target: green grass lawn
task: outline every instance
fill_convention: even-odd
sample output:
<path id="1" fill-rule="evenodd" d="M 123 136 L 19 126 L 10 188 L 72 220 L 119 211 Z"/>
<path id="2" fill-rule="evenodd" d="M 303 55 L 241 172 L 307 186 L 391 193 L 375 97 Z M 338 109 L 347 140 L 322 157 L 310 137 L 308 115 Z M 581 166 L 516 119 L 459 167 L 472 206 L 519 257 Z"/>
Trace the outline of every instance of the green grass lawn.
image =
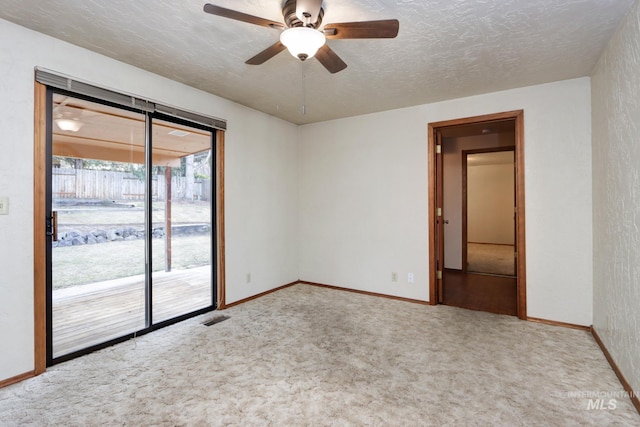
<path id="1" fill-rule="evenodd" d="M 54 248 L 52 253 L 53 269 L 53 288 L 58 289 L 142 274 L 144 274 L 145 262 L 144 239 L 129 241 L 120 241 L 91 245 L 74 246 Z M 172 239 L 172 269 L 176 270 L 211 264 L 211 249 L 210 236 L 186 236 Z M 154 239 L 152 247 L 152 259 L 153 271 L 164 271 L 164 239 Z"/>
<path id="2" fill-rule="evenodd" d="M 130 225 L 135 226 L 144 224 L 145 215 L 143 202 L 126 202 L 130 207 L 111 208 L 102 206 L 98 207 L 65 207 L 53 208 L 58 211 L 58 222 L 60 228 L 78 226 L 109 225 Z M 211 223 L 211 210 L 209 202 L 172 202 L 171 212 L 172 222 L 176 224 Z M 164 202 L 153 202 L 152 223 L 164 223 Z"/>
<path id="3" fill-rule="evenodd" d="M 52 248 L 53 288 L 58 289 L 142 274 L 145 272 L 145 239 L 128 241 L 115 241 L 99 244 Z M 126 202 L 130 207 L 89 206 L 61 207 L 58 214 L 58 229 L 60 233 L 73 230 L 89 230 L 103 228 L 133 227 L 140 230 L 144 229 L 144 202 Z M 211 264 L 211 239 L 210 235 L 172 237 L 172 269 L 175 270 Z M 202 223 L 212 223 L 210 202 L 173 202 L 172 207 L 172 225 Z M 165 271 L 164 238 L 154 238 L 152 242 L 152 261 L 153 271 Z M 153 202 L 152 220 L 154 224 L 164 224 L 164 202 Z"/>

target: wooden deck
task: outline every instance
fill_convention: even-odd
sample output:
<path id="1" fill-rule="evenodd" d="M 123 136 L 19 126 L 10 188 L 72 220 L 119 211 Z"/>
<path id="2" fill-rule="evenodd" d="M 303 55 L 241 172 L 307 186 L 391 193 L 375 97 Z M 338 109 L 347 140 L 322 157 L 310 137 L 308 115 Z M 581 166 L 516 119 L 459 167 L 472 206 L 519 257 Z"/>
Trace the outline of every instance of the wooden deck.
<path id="1" fill-rule="evenodd" d="M 136 276 L 58 290 L 53 291 L 52 329 L 53 339 L 53 358 L 57 357 L 137 331 L 145 328 L 145 306 L 144 275 Z M 153 272 L 153 319 L 156 323 L 209 306 L 212 302 L 211 269 L 210 265 L 183 270 L 169 272 Z"/>

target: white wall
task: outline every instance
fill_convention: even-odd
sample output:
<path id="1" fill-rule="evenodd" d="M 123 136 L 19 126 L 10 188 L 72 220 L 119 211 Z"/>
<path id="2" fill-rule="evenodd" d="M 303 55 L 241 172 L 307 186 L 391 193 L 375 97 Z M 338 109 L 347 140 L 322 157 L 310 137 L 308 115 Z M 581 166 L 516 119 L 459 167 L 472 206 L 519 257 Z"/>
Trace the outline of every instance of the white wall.
<path id="1" fill-rule="evenodd" d="M 298 128 L 291 124 L 108 58 L 26 29 L 0 20 L 0 127 L 4 130 L 0 143 L 0 197 L 10 197 L 10 215 L 0 217 L 0 366 L 0 380 L 30 371 L 34 368 L 33 352 L 33 129 L 34 67 L 41 66 L 101 86 L 154 99 L 163 103 L 229 120 L 226 137 L 226 254 L 227 302 L 232 302 L 287 283 L 297 280 L 297 173 L 296 169 Z M 245 283 L 248 271 L 253 278 L 250 284 Z"/>
<path id="2" fill-rule="evenodd" d="M 592 320 L 592 304 L 590 78 L 576 79 L 338 120 L 302 126 L 299 153 L 299 261 L 300 279 L 310 281 L 428 301 L 428 217 L 427 124 L 433 122 L 524 108 L 525 132 L 525 177 L 527 257 L 527 307 L 529 316 L 589 326 Z M 407 272 L 415 273 L 416 284 L 406 284 Z M 391 283 L 391 274 L 394 270 L 399 273 L 400 282 Z"/>
<path id="3" fill-rule="evenodd" d="M 510 245 L 514 245 L 515 241 L 514 198 L 515 185 L 514 164 L 497 164 L 468 166 L 467 204 L 468 216 L 468 233 L 467 242 Z"/>
<path id="4" fill-rule="evenodd" d="M 636 2 L 601 57 L 592 75 L 593 165 L 594 269 L 594 327 L 621 371 L 636 393 L 640 392 L 640 177 L 640 52 L 640 3 Z"/>

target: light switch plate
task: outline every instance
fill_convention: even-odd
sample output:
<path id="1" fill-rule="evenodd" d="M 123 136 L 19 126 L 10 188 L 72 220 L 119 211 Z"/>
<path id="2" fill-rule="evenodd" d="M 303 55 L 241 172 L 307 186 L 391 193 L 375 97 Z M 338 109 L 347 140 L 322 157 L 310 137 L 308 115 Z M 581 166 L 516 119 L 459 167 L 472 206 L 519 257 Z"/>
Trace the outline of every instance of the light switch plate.
<path id="1" fill-rule="evenodd" d="M 0 215 L 8 215 L 9 213 L 9 198 L 7 197 L 0 197 Z"/>

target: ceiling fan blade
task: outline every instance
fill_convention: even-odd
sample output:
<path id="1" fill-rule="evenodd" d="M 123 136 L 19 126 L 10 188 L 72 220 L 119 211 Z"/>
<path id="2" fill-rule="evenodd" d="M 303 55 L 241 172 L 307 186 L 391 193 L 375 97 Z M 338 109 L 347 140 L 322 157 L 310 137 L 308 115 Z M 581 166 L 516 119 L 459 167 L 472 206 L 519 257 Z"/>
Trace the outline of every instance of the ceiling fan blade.
<path id="1" fill-rule="evenodd" d="M 297 0 L 296 5 L 296 15 L 299 20 L 306 26 L 310 24 L 315 24 L 318 19 L 323 0 Z"/>
<path id="2" fill-rule="evenodd" d="M 331 73 L 336 73 L 346 68 L 347 64 L 326 44 L 318 50 L 315 56 L 322 65 Z"/>
<path id="3" fill-rule="evenodd" d="M 273 57 L 287 48 L 279 41 L 269 47 L 248 60 L 244 63 L 251 65 L 259 65 L 265 62 Z"/>
<path id="4" fill-rule="evenodd" d="M 233 10 L 224 8 L 207 3 L 203 7 L 204 12 L 223 17 L 256 25 L 273 28 L 283 29 L 285 28 L 284 24 L 266 19 L 247 14 Z"/>
<path id="5" fill-rule="evenodd" d="M 375 38 L 396 38 L 399 28 L 399 21 L 396 19 L 385 20 L 341 23 L 331 24 L 325 25 L 324 32 L 328 39 L 352 39 Z"/>

